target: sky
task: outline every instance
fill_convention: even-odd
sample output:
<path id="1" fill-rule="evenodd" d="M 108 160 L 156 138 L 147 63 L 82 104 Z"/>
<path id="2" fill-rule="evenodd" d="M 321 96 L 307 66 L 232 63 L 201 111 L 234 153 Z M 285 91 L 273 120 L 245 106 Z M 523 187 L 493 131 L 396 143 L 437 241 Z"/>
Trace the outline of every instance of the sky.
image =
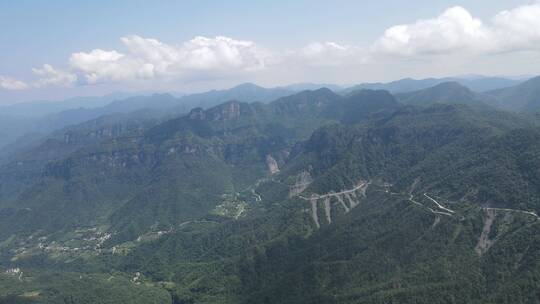
<path id="1" fill-rule="evenodd" d="M 521 0 L 430 1 L 424 0 L 333 1 L 311 0 L 210 1 L 204 0 L 162 1 L 128 1 L 8 0 L 0 2 L 0 104 L 43 99 L 60 99 L 74 96 L 99 95 L 120 91 L 155 91 L 192 92 L 229 87 L 244 82 L 253 82 L 267 87 L 306 82 L 329 83 L 346 85 L 364 82 L 389 81 L 405 77 L 422 78 L 472 74 L 495 75 L 540 75 L 540 2 Z"/>

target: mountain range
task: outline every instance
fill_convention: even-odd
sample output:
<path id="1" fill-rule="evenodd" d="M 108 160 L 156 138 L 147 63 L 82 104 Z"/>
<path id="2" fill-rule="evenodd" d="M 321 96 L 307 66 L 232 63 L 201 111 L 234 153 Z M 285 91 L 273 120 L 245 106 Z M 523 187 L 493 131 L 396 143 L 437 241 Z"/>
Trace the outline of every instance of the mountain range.
<path id="1" fill-rule="evenodd" d="M 424 87 L 423 80 L 402 91 L 356 87 L 344 90 L 313 87 L 299 92 L 292 88 L 264 89 L 248 83 L 231 89 L 175 98 L 171 95 L 156 95 L 119 100 L 99 107 L 70 109 L 40 117 L 44 134 L 7 147 L 0 170 L 0 303 L 439 303 L 537 303 L 540 299 L 540 119 L 536 112 L 540 85 L 535 78 L 504 88 L 476 90 L 456 81 L 443 81 Z"/>
<path id="2" fill-rule="evenodd" d="M 514 93 L 509 92 L 504 93 L 504 88 L 519 84 L 520 80 L 492 77 L 478 77 L 474 78 L 434 78 L 418 80 L 410 79 L 404 79 L 388 83 L 368 83 L 350 87 L 345 89 L 337 85 L 305 83 L 273 88 L 265 88 L 249 83 L 242 84 L 227 90 L 215 90 L 206 92 L 175 97 L 169 94 L 156 94 L 145 96 L 137 96 L 127 93 L 115 93 L 101 97 L 78 97 L 61 101 L 49 102 L 41 101 L 22 103 L 0 107 L 0 131 L 0 151 L 7 146 L 20 143 L 21 140 L 39 138 L 53 131 L 61 129 L 66 126 L 73 125 L 108 114 L 124 113 L 144 109 L 150 109 L 154 111 L 178 113 L 186 113 L 194 107 L 210 107 L 229 100 L 236 100 L 246 102 L 267 102 L 297 92 L 327 87 L 340 94 L 345 95 L 359 89 L 383 89 L 395 93 L 407 93 L 424 89 L 440 84 L 451 82 L 457 82 L 475 92 L 491 90 L 489 94 L 498 97 L 492 104 L 509 110 L 520 111 L 535 110 L 534 106 L 528 107 L 521 105 L 510 105 Z M 535 93 L 531 92 L 529 98 L 533 98 Z M 522 104 L 527 104 L 527 101 L 518 101 Z"/>
<path id="3" fill-rule="evenodd" d="M 476 92 L 484 92 L 514 86 L 520 84 L 522 80 L 511 79 L 498 77 L 483 77 L 481 76 L 472 78 L 466 77 L 464 78 L 456 77 L 434 78 L 418 79 L 407 78 L 387 83 L 363 83 L 346 89 L 345 91 L 348 92 L 360 89 L 382 89 L 390 91 L 392 93 L 404 93 L 428 88 L 440 84 L 448 82 L 456 82 Z"/>

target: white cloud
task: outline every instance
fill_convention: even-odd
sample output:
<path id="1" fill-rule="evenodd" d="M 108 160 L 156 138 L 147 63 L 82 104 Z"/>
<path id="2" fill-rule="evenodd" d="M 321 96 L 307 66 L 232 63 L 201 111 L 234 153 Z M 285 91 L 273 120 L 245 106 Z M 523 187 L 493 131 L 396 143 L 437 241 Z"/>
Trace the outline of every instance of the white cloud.
<path id="1" fill-rule="evenodd" d="M 236 40 L 220 36 L 213 38 L 197 37 L 179 46 L 171 46 L 154 39 L 144 38 L 134 35 L 120 38 L 127 49 L 127 53 L 121 53 L 115 50 L 107 51 L 96 49 L 89 52 L 72 53 L 69 61 L 72 68 L 81 72 L 89 83 L 94 83 L 102 81 L 122 81 L 139 79 L 187 77 L 190 72 L 228 72 L 235 73 L 241 71 L 249 71 L 261 69 L 265 67 L 266 52 L 258 47 L 253 42 Z"/>
<path id="2" fill-rule="evenodd" d="M 116 51 L 107 51 L 99 49 L 95 49 L 87 53 L 81 52 L 72 54 L 69 60 L 70 66 L 75 70 L 81 72 L 89 83 L 95 83 L 105 81 L 120 81 L 129 80 L 137 78 L 147 78 L 153 76 L 152 68 L 136 61 L 136 60 Z"/>
<path id="3" fill-rule="evenodd" d="M 498 47 L 500 51 L 540 50 L 540 3 L 522 6 L 510 10 L 506 10 L 499 13 L 493 18 L 493 34 L 496 39 L 495 43 Z"/>
<path id="4" fill-rule="evenodd" d="M 0 76 L 0 88 L 2 88 L 8 90 L 23 90 L 28 88 L 28 85 L 24 82 L 10 77 L 4 76 Z"/>
<path id="5" fill-rule="evenodd" d="M 196 69 L 207 70 L 218 69 L 222 70 L 237 69 L 249 71 L 261 69 L 265 67 L 265 60 L 269 55 L 263 50 L 256 46 L 254 42 L 249 41 L 235 40 L 227 37 L 219 36 L 213 39 L 199 36 L 183 44 L 180 50 L 181 56 L 180 66 L 189 69 Z"/>
<path id="6" fill-rule="evenodd" d="M 68 72 L 56 69 L 52 66 L 48 64 L 44 64 L 42 68 L 36 68 L 32 69 L 33 73 L 41 77 L 36 83 L 36 87 L 55 86 L 70 86 L 74 84 L 77 80 L 77 76 L 75 74 Z"/>
<path id="7" fill-rule="evenodd" d="M 298 51 L 294 52 L 295 58 L 293 59 L 305 65 L 316 67 L 333 67 L 345 65 L 351 65 L 363 62 L 365 59 L 366 54 L 361 48 L 347 45 L 343 45 L 333 42 L 315 42 L 309 44 Z"/>
<path id="8" fill-rule="evenodd" d="M 407 56 L 459 53 L 496 53 L 512 51 L 527 51 L 540 49 L 540 3 L 536 3 L 501 12 L 494 16 L 489 24 L 485 24 L 479 19 L 474 17 L 465 9 L 461 7 L 453 7 L 448 9 L 435 19 L 419 20 L 414 23 L 394 26 L 387 29 L 382 37 L 377 40 L 373 46 L 374 53 L 378 53 Z"/>
<path id="9" fill-rule="evenodd" d="M 309 77 L 316 78 L 312 69 L 324 69 L 321 79 L 335 72 L 335 79 L 363 74 L 372 76 L 380 72 L 385 77 L 392 72 L 385 69 L 391 63 L 393 69 L 402 74 L 421 73 L 425 75 L 434 73 L 481 72 L 470 70 L 483 64 L 493 71 L 496 60 L 510 60 L 521 65 L 520 70 L 534 73 L 530 58 L 534 59 L 540 50 L 540 1 L 498 13 L 488 20 L 480 20 L 464 8 L 459 6 L 448 8 L 438 16 L 388 28 L 381 37 L 368 46 L 347 45 L 336 42 L 314 42 L 300 48 L 282 52 L 263 49 L 254 42 L 221 36 L 211 38 L 199 36 L 179 44 L 168 44 L 158 40 L 132 35 L 120 38 L 123 48 L 115 50 L 94 49 L 71 54 L 68 67 L 61 70 L 47 64 L 32 70 L 39 79 L 27 82 L 0 75 L 0 88 L 18 90 L 35 87 L 60 86 L 70 86 L 81 80 L 91 84 L 100 83 L 120 83 L 119 85 L 140 85 L 139 80 L 155 80 L 153 84 L 165 80 L 181 80 L 186 83 L 234 79 L 252 80 L 258 77 L 273 80 L 285 77 Z M 500 73 L 510 73 L 510 67 L 506 65 L 496 71 Z M 528 54 L 514 53 L 529 50 Z M 438 55 L 446 56 L 441 61 Z"/>
<path id="10" fill-rule="evenodd" d="M 375 51 L 392 54 L 403 55 L 434 54 L 446 53 L 465 49 L 474 50 L 480 46 L 484 46 L 488 38 L 489 34 L 480 20 L 473 17 L 468 11 L 461 7 L 454 7 L 448 9 L 442 14 L 435 19 L 421 20 L 411 24 L 393 26 L 385 31 L 384 35 L 375 43 Z"/>

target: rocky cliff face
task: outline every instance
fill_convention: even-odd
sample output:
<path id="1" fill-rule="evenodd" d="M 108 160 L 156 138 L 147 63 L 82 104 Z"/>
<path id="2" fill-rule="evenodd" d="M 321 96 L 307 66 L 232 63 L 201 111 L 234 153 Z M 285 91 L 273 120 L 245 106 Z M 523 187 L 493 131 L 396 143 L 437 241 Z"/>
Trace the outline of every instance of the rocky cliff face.
<path id="1" fill-rule="evenodd" d="M 270 174 L 275 174 L 279 172 L 280 171 L 279 168 L 277 161 L 269 154 L 268 156 L 267 154 L 266 161 L 267 165 L 270 172 Z"/>
<path id="2" fill-rule="evenodd" d="M 249 107 L 247 104 L 243 104 L 239 102 L 235 101 L 231 101 L 226 103 L 208 110 L 206 112 L 208 120 L 215 121 L 222 121 L 235 120 L 240 118 L 242 110 Z"/>

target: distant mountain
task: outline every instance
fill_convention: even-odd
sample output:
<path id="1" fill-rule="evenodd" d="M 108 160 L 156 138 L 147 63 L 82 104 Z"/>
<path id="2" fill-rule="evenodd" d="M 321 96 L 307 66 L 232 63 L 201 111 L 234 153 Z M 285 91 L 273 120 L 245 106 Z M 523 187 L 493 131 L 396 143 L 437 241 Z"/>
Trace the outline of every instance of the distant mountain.
<path id="1" fill-rule="evenodd" d="M 346 94 L 359 89 L 378 89 L 387 90 L 393 93 L 402 93 L 415 91 L 425 89 L 446 82 L 456 82 L 476 92 L 482 92 L 490 90 L 513 86 L 521 82 L 522 81 L 495 77 L 462 78 L 447 77 L 449 78 L 434 78 L 418 79 L 407 78 L 387 83 L 366 83 L 358 85 L 346 89 L 342 92 Z"/>
<path id="2" fill-rule="evenodd" d="M 26 118 L 17 118 L 4 114 L 0 114 L 0 150 L 5 146 L 13 142 L 18 138 L 24 134 L 29 128 L 29 124 L 33 123 L 32 119 Z"/>
<path id="3" fill-rule="evenodd" d="M 178 105 L 178 99 L 168 94 L 156 94 L 149 96 L 139 96 L 110 102 L 103 106 L 97 106 L 88 100 L 83 101 L 93 105 L 87 108 L 83 107 L 70 109 L 39 116 L 26 117 L 24 116 L 6 116 L 0 120 L 0 129 L 5 130 L 0 135 L 0 159 L 9 151 L 1 151 L 5 147 L 16 142 L 19 146 L 27 144 L 26 139 L 32 138 L 32 140 L 45 136 L 51 132 L 58 130 L 70 125 L 74 125 L 103 116 L 118 113 L 127 113 L 143 109 L 148 109 L 148 115 L 158 115 L 155 111 L 162 111 L 160 115 L 165 115 L 170 114 L 162 110 L 173 108 Z M 44 107 L 42 113 L 47 113 L 52 110 Z M 30 105 L 28 110 L 34 109 L 34 105 Z M 60 103 L 61 108 L 65 106 L 65 103 Z M 17 112 L 23 108 L 17 108 Z M 98 104 L 102 102 L 101 99 Z"/>
<path id="4" fill-rule="evenodd" d="M 384 90 L 375 90 L 364 89 L 353 92 L 344 98 L 342 101 L 328 109 L 328 115 L 333 116 L 338 120 L 346 124 L 352 124 L 360 122 L 370 118 L 381 116 L 386 116 L 393 112 L 398 110 L 401 106 L 393 95 Z"/>
<path id="5" fill-rule="evenodd" d="M 359 90 L 344 96 L 325 88 L 292 94 L 267 103 L 230 100 L 208 108 L 196 107 L 182 116 L 147 118 L 145 108 L 135 114 L 114 114 L 62 129 L 29 149 L 24 149 L 0 168 L 0 302 L 45 303 L 294 303 L 367 304 L 386 303 L 535 303 L 540 289 L 540 175 L 540 131 L 532 117 L 460 103 L 444 104 L 402 105 L 386 90 Z M 416 93 L 419 101 L 443 100 L 449 102 L 476 96 L 458 84 L 450 83 Z M 170 98 L 162 95 L 164 105 Z"/>
<path id="6" fill-rule="evenodd" d="M 512 87 L 485 92 L 492 96 L 496 97 L 496 100 L 491 104 L 502 109 L 521 112 L 536 112 L 540 110 L 540 76 L 526 81 L 518 85 Z"/>
<path id="7" fill-rule="evenodd" d="M 287 90 L 295 91 L 296 92 L 308 90 L 316 90 L 322 88 L 327 88 L 335 92 L 342 91 L 344 88 L 338 85 L 330 84 L 305 83 L 300 83 L 296 84 L 293 84 L 285 86 L 279 87 L 280 88 Z"/>
<path id="8" fill-rule="evenodd" d="M 326 123 L 338 121 L 353 123 L 367 119 L 385 109 L 390 111 L 400 106 L 389 93 L 384 91 L 363 91 L 346 98 L 336 94 L 328 89 L 320 89 L 315 91 L 306 91 L 282 98 L 268 104 L 230 101 L 208 109 L 195 108 L 190 113 L 157 125 L 145 125 L 134 120 L 132 124 L 115 123 L 119 118 L 101 119 L 68 128 L 39 146 L 24 152 L 3 167 L 4 175 L 0 174 L 0 192 L 5 189 L 3 201 L 13 200 L 13 206 L 24 206 L 47 213 L 68 203 L 79 207 L 71 209 L 72 219 L 77 219 L 80 224 L 94 222 L 101 211 L 115 212 L 109 219 L 123 237 L 133 237 L 133 234 L 149 228 L 154 222 L 173 223 L 173 219 L 191 220 L 210 211 L 219 201 L 218 196 L 208 196 L 216 191 L 224 191 L 229 187 L 237 188 L 265 175 L 267 156 L 271 154 L 276 161 L 281 161 L 286 150 L 291 149 L 295 142 L 310 135 L 314 129 Z M 76 223 L 69 219 L 57 228 L 53 218 L 44 217 L 36 221 L 39 212 L 21 215 L 44 229 L 54 229 L 64 228 Z M 67 195 L 60 199 L 52 188 L 61 183 L 66 185 L 76 181 L 72 189 L 75 196 Z M 185 186 L 172 187 L 172 182 L 195 187 L 194 183 L 212 179 L 216 184 L 198 185 L 206 190 L 191 194 Z M 101 186 L 100 176 L 114 167 L 116 177 Z M 146 204 L 149 192 L 164 199 L 161 203 L 154 205 Z M 27 168 L 17 187 L 13 171 L 19 168 Z M 122 196 L 129 200 L 119 205 L 109 200 L 109 195 Z M 76 196 L 93 188 L 93 195 Z M 205 208 L 197 207 L 198 200 L 206 201 Z M 185 210 L 174 205 L 185 200 Z M 175 167 L 190 174 L 178 175 Z M 141 192 L 136 189 L 144 184 L 147 189 Z M 33 190 L 24 194 L 29 185 Z M 25 200 L 19 205 L 15 202 L 20 199 Z M 120 188 L 111 187 L 116 183 Z M 18 219 L 21 224 L 26 220 Z M 20 229 L 26 229 L 17 224 Z"/>
<path id="9" fill-rule="evenodd" d="M 484 92 L 496 89 L 504 88 L 514 86 L 526 80 L 525 79 L 515 78 L 488 77 L 478 77 L 480 78 L 468 79 L 462 79 L 458 78 L 454 79 L 454 80 L 476 92 Z"/>
<path id="10" fill-rule="evenodd" d="M 128 113 L 142 109 L 161 110 L 171 108 L 178 104 L 178 99 L 168 94 L 156 94 L 148 96 L 138 96 L 120 100 L 113 101 L 113 102 L 101 107 L 71 109 L 48 115 L 36 120 L 36 125 L 38 129 L 51 131 L 60 129 L 66 126 L 79 124 L 86 121 L 95 119 L 101 116 L 119 113 Z"/>
<path id="11" fill-rule="evenodd" d="M 127 98 L 133 96 L 133 94 L 127 93 L 114 93 L 101 96 L 75 97 L 60 101 L 41 101 L 25 102 L 4 106 L 0 106 L 0 113 L 11 116 L 18 117 L 25 117 L 29 118 L 34 117 L 39 117 L 67 110 L 81 108 L 95 108 L 104 106 L 116 100 L 126 99 Z"/>
<path id="12" fill-rule="evenodd" d="M 285 96 L 295 93 L 296 91 L 284 88 L 264 88 L 252 83 L 244 83 L 229 89 L 223 90 L 214 90 L 202 93 L 191 94 L 184 96 L 179 99 L 179 108 L 183 111 L 188 111 L 193 108 L 198 107 L 206 108 L 214 106 L 227 101 L 234 100 L 242 102 L 261 102 L 265 103 L 279 98 Z"/>
<path id="13" fill-rule="evenodd" d="M 457 82 L 445 82 L 426 89 L 405 93 L 401 93 L 395 94 L 396 98 L 403 104 L 420 105 L 427 105 L 436 103 L 455 104 L 478 104 L 486 102 L 491 103 L 494 98 L 488 95 L 474 92 L 473 91 Z"/>
<path id="14" fill-rule="evenodd" d="M 0 108 L 2 115 L 6 117 L 0 121 L 0 145 L 0 155 L 2 148 L 28 133 L 41 136 L 69 125 L 74 125 L 106 115 L 118 113 L 126 113 L 143 109 L 148 109 L 152 111 L 162 111 L 162 115 L 176 115 L 189 112 L 192 108 L 199 107 L 207 108 L 231 100 L 235 100 L 243 102 L 267 102 L 294 93 L 294 91 L 280 88 L 270 89 L 247 83 L 225 90 L 217 90 L 178 97 L 168 94 L 155 94 L 147 96 L 133 96 L 121 99 L 122 94 L 113 94 L 102 97 L 85 97 L 70 99 L 60 102 L 34 102 L 17 104 Z"/>
<path id="15" fill-rule="evenodd" d="M 350 87 L 342 91 L 343 94 L 348 94 L 356 90 L 365 89 L 386 90 L 392 93 L 398 93 L 409 92 L 431 87 L 442 82 L 440 79 L 431 78 L 418 80 L 410 78 L 406 78 L 386 83 L 364 83 Z"/>

